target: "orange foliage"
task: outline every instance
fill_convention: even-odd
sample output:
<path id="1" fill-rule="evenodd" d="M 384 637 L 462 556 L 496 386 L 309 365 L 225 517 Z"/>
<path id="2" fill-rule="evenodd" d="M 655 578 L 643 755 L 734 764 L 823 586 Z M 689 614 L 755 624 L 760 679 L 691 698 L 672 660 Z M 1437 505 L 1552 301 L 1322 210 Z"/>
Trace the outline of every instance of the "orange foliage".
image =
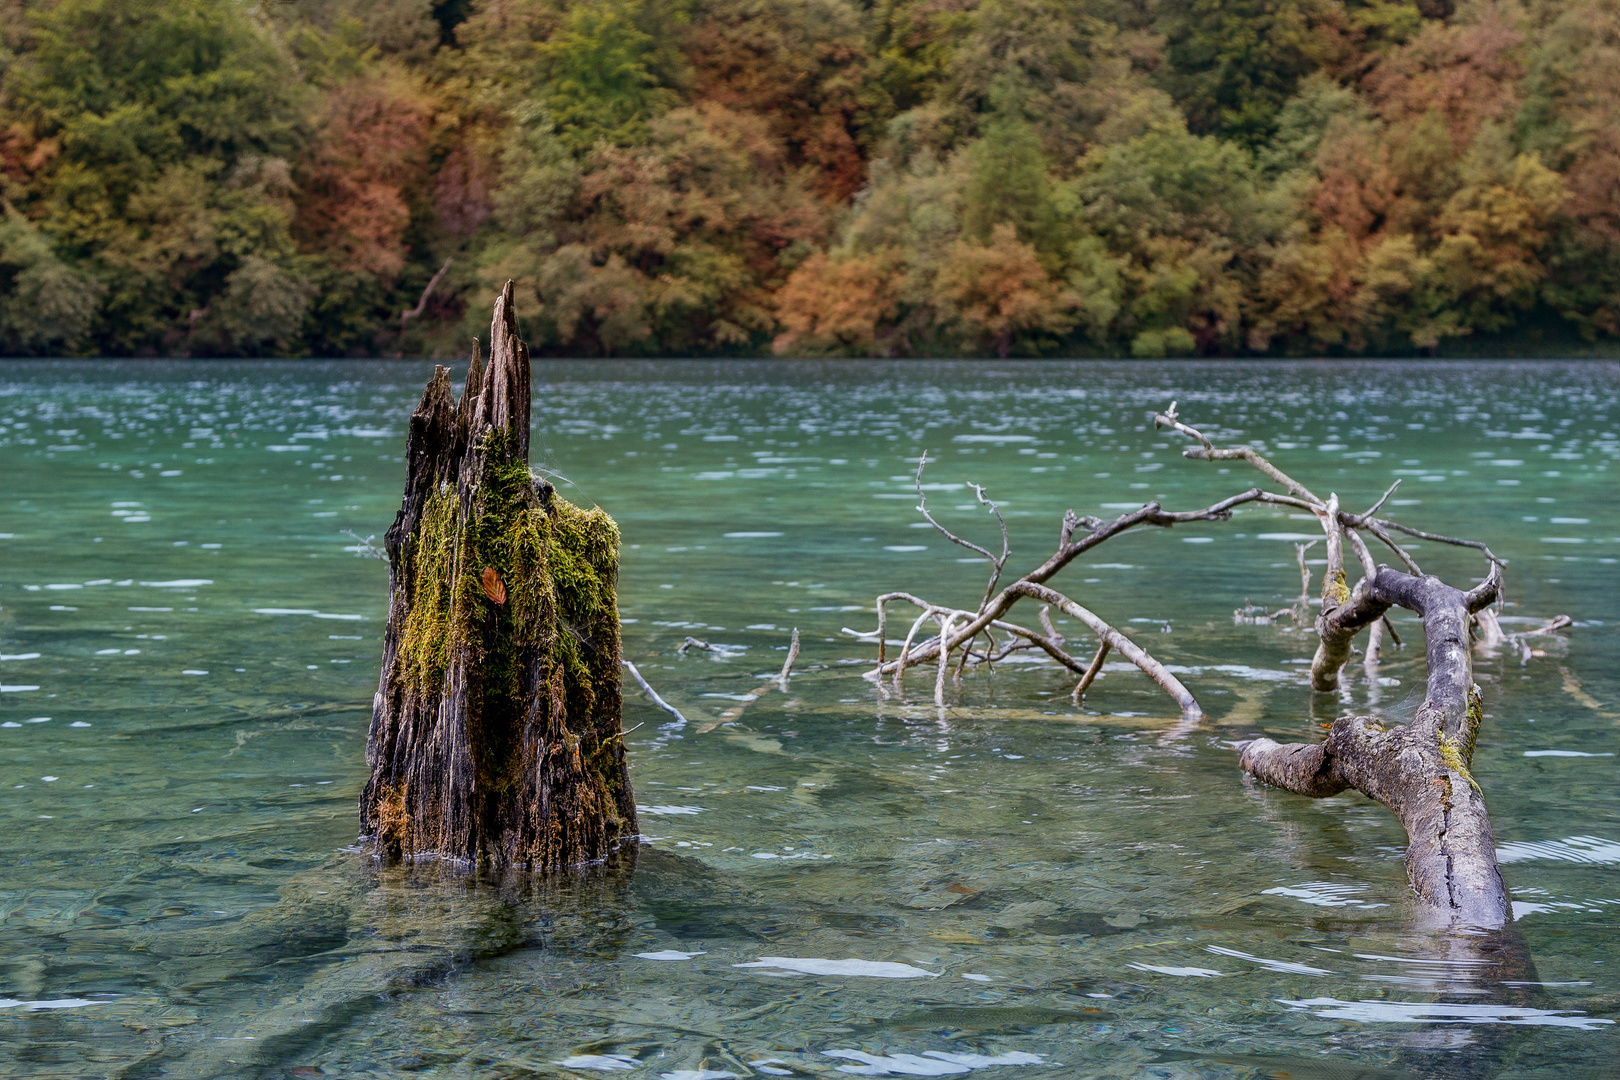
<path id="1" fill-rule="evenodd" d="M 1452 146 L 1459 151 L 1471 142 L 1481 125 L 1491 120 L 1509 117 L 1517 104 L 1518 84 L 1523 72 L 1517 54 L 1524 37 L 1513 23 L 1513 11 L 1502 4 L 1477 7 L 1478 21 L 1466 24 L 1427 22 L 1422 32 L 1408 44 L 1387 54 L 1363 79 L 1363 86 L 1376 112 L 1391 125 L 1396 142 L 1411 137 L 1423 117 L 1433 112 L 1443 118 Z"/>
<path id="2" fill-rule="evenodd" d="M 987 246 L 958 240 L 952 246 L 935 283 L 935 294 L 949 321 L 958 323 L 968 344 L 993 347 L 1000 357 L 1008 356 L 1016 336 L 1044 333 L 1057 336 L 1072 327 L 1081 298 L 1051 281 L 1034 248 L 1018 240 L 1015 227 L 1005 223 L 995 226 Z"/>
<path id="3" fill-rule="evenodd" d="M 1341 128 L 1326 139 L 1318 155 L 1319 183 L 1309 203 L 1324 230 L 1336 229 L 1345 237 L 1358 244 L 1379 228 L 1397 200 L 1398 181 L 1390 164 L 1388 148 L 1371 128 L 1363 127 Z"/>
<path id="4" fill-rule="evenodd" d="M 566 221 L 557 222 L 557 246 L 526 270 L 514 254 L 491 268 L 534 285 L 535 313 L 551 323 L 555 344 L 570 349 L 613 353 L 646 349 L 653 341 L 678 350 L 746 345 L 771 329 L 770 293 L 785 276 L 780 257 L 788 247 L 822 238 L 826 227 L 827 209 L 809 192 L 760 117 L 708 104 L 674 110 L 649 124 L 650 142 L 630 149 L 600 142 L 588 158 Z"/>
<path id="5" fill-rule="evenodd" d="M 859 27 L 833 4 L 794 1 L 773 4 L 765 0 L 734 0 L 716 6 L 692 28 L 689 49 L 693 64 L 695 98 L 764 116 L 772 135 L 787 149 L 790 163 L 812 166 L 816 190 L 833 201 L 843 201 L 855 192 L 863 182 L 864 164 L 852 134 L 857 110 L 855 93 L 863 57 Z"/>
<path id="6" fill-rule="evenodd" d="M 379 74 L 360 76 L 328 90 L 320 132 L 302 177 L 304 193 L 295 227 L 308 246 L 332 254 L 340 268 L 390 277 L 402 270 L 407 254 L 403 238 L 412 216 L 407 197 L 426 187 L 428 137 L 430 133 L 431 99 L 414 79 L 400 70 L 383 68 Z"/>
<path id="7" fill-rule="evenodd" d="M 876 254 L 833 261 L 819 252 L 805 261 L 776 293 L 777 319 L 783 330 L 772 342 L 777 354 L 837 351 L 860 355 L 889 351 L 879 347 L 879 338 L 900 312 L 896 286 L 900 283 L 892 261 Z"/>
<path id="8" fill-rule="evenodd" d="M 732 248 L 756 275 L 775 276 L 777 254 L 792 241 L 818 238 L 823 227 L 823 211 L 800 197 L 782 149 L 770 135 L 766 119 L 711 104 L 676 110 L 653 124 L 652 145 L 627 149 L 600 143 L 580 187 L 580 240 L 602 254 L 613 251 L 644 271 L 652 272 L 684 242 L 700 238 Z"/>

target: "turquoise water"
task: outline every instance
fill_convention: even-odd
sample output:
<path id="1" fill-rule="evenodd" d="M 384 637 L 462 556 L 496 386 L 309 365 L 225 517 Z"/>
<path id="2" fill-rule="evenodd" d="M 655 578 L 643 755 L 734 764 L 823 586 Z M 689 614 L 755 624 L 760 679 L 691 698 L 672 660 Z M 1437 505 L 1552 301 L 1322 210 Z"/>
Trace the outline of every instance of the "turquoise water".
<path id="1" fill-rule="evenodd" d="M 400 495 L 404 422 L 431 369 L 424 363 L 5 362 L 0 374 L 0 1074 L 11 1076 L 699 1077 L 983 1074 L 1008 1080 L 1066 1077 L 1610 1076 L 1620 1001 L 1620 677 L 1616 670 L 1620 370 L 1611 364 L 983 364 L 597 363 L 536 365 L 535 456 L 574 501 L 604 505 L 622 525 L 625 653 L 688 718 L 683 727 L 628 687 L 625 722 L 646 840 L 636 857 L 554 881 L 474 880 L 434 866 L 380 868 L 351 848 L 385 603 L 386 567 L 354 550 L 389 526 Z M 1283 511 L 1244 509 L 1230 522 L 1126 535 L 1082 558 L 1053 581 L 1177 669 L 1212 719 L 1185 731 L 1170 700 L 1133 670 L 1112 666 L 1077 708 L 1065 672 L 1034 660 L 967 674 L 935 708 L 931 672 L 914 671 L 900 691 L 865 681 L 874 595 L 895 588 L 971 607 L 984 587 L 985 569 L 917 522 L 911 476 L 926 449 L 930 508 L 985 545 L 997 535 L 964 484 L 983 483 L 1008 516 L 1017 573 L 1049 555 L 1065 508 L 1109 517 L 1150 497 L 1188 509 L 1250 486 L 1243 472 L 1190 461 L 1147 418 L 1176 398 L 1189 421 L 1264 446 L 1306 483 L 1362 507 L 1399 476 L 1393 511 L 1414 525 L 1482 538 L 1508 560 L 1508 631 L 1568 613 L 1577 625 L 1524 662 L 1511 649 L 1475 658 L 1488 712 L 1473 770 L 1488 799 L 1518 920 L 1502 941 L 1441 940 L 1415 930 L 1401 861 L 1404 836 L 1388 813 L 1354 793 L 1315 802 L 1246 783 L 1229 743 L 1255 733 L 1306 739 L 1347 708 L 1409 718 L 1421 696 L 1421 631 L 1408 615 L 1374 685 L 1356 669 L 1340 695 L 1311 695 L 1303 678 L 1312 640 L 1284 625 L 1235 625 L 1236 607 L 1285 608 L 1299 588 L 1292 538 L 1315 528 Z M 1482 574 L 1468 554 L 1419 543 L 1413 555 L 1457 583 Z M 780 664 L 794 626 L 805 644 L 789 689 L 749 695 Z M 687 634 L 716 647 L 676 653 Z"/>

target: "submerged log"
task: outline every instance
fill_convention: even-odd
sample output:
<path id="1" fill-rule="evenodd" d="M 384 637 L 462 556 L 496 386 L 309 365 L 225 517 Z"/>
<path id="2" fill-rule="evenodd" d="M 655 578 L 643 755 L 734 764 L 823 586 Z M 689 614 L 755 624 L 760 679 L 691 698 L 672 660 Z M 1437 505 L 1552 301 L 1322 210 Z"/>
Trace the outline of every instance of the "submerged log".
<path id="1" fill-rule="evenodd" d="M 1392 605 L 1411 609 L 1423 619 L 1428 670 L 1425 700 L 1411 723 L 1390 728 L 1370 715 L 1337 718 L 1322 744 L 1279 744 L 1265 737 L 1249 741 L 1241 747 L 1241 767 L 1261 781 L 1303 795 L 1326 798 L 1352 788 L 1385 805 L 1398 817 L 1410 837 L 1406 858 L 1409 881 L 1420 898 L 1445 924 L 1496 929 L 1508 922 L 1509 906 L 1495 854 L 1494 836 L 1483 795 L 1469 771 L 1481 715 L 1480 693 L 1472 678 L 1469 618 L 1499 596 L 1500 570 L 1494 563 L 1486 582 L 1467 593 L 1430 576 L 1409 575 L 1382 565 L 1318 620 L 1321 637 L 1313 677 L 1318 688 L 1334 685 L 1356 631 L 1379 622 Z"/>
<path id="2" fill-rule="evenodd" d="M 1509 908 L 1483 794 L 1469 771 L 1482 712 L 1479 692 L 1472 679 L 1470 626 L 1496 627 L 1488 606 L 1500 601 L 1503 564 L 1483 542 L 1425 532 L 1377 514 L 1401 482 L 1393 483 L 1366 512 L 1343 511 L 1336 493 L 1323 499 L 1249 446 L 1217 447 L 1205 433 L 1180 421 L 1174 402 L 1167 412 L 1154 414 L 1155 427 L 1168 427 L 1196 441 L 1182 456 L 1199 461 L 1244 461 L 1285 491 L 1251 488 L 1200 509 L 1170 512 L 1153 501 L 1108 521 L 1067 511 L 1060 528 L 1057 549 L 1045 562 L 1009 584 L 1000 584 L 1010 551 L 1005 521 L 980 486 L 970 485 L 1000 526 L 1003 546 L 999 555 L 948 530 L 929 513 L 922 478 L 927 453 L 919 461 L 916 483 L 919 513 L 948 540 L 980 555 L 990 566 L 989 581 L 976 610 L 942 605 L 900 590 L 878 596 L 876 631 L 844 631 L 877 645 L 877 663 L 865 676 L 882 686 L 888 676 L 898 690 L 906 669 L 926 662 L 935 665 L 934 701 L 943 711 L 949 656 L 958 652 L 957 680 L 970 664 L 988 669 L 1014 652 L 1039 649 L 1079 677 L 1072 696 L 1079 703 L 1111 651 L 1117 651 L 1175 699 L 1183 718 L 1163 734 L 1165 740 L 1183 737 L 1206 717 L 1190 690 L 1142 646 L 1048 583 L 1077 556 L 1135 528 L 1227 521 L 1238 507 L 1263 503 L 1309 511 L 1323 528 L 1327 559 L 1311 685 L 1318 692 L 1335 690 L 1359 632 L 1370 633 L 1362 670 L 1374 686 L 1384 632 L 1401 644 L 1385 615 L 1393 605 L 1413 610 L 1423 619 L 1428 661 L 1428 694 L 1413 723 L 1392 728 L 1369 716 L 1341 717 L 1321 744 L 1281 744 L 1264 737 L 1237 743 L 1243 768 L 1257 779 L 1299 794 L 1321 798 L 1354 789 L 1391 808 L 1410 835 L 1406 869 L 1429 924 L 1491 931 L 1507 924 Z M 1391 533 L 1477 551 L 1489 562 L 1485 582 L 1466 593 L 1424 572 Z M 1095 652 L 1088 665 L 1040 610 L 1041 631 L 1010 621 L 1013 607 L 1027 597 L 1074 618 L 1096 636 Z M 895 658 L 886 656 L 888 605 L 899 602 L 920 609 Z M 1303 545 L 1296 545 L 1303 594 L 1289 613 L 1297 624 L 1307 619 L 1310 576 Z M 1362 532 L 1388 547 L 1409 573 L 1376 564 Z M 1346 575 L 1347 552 L 1363 575 L 1352 591 Z M 1240 623 L 1262 623 L 1248 605 L 1234 614 Z M 939 632 L 919 640 L 919 631 L 931 620 Z M 1548 621 L 1542 634 L 1570 623 L 1561 619 Z"/>
<path id="3" fill-rule="evenodd" d="M 622 741 L 619 622 L 616 603 L 619 534 L 606 512 L 575 507 L 529 470 L 530 369 L 527 346 L 517 337 L 510 282 L 495 303 L 487 371 L 474 350 L 460 402 L 453 399 L 448 368 L 438 366 L 409 424 L 405 498 L 385 541 L 390 567 L 390 602 L 383 661 L 367 748 L 371 774 L 360 800 L 361 832 L 385 858 L 435 857 L 494 867 L 545 870 L 599 859 L 638 830 Z"/>

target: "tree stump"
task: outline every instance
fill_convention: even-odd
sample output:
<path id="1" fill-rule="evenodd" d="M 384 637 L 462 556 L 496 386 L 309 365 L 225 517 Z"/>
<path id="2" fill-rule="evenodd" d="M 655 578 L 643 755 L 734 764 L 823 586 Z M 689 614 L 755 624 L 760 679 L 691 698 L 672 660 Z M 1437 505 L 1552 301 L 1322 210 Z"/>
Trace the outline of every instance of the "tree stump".
<path id="1" fill-rule="evenodd" d="M 490 867 L 546 870 L 602 859 L 638 828 L 621 731 L 620 630 L 616 603 L 619 533 L 606 512 L 575 507 L 529 470 L 530 369 L 527 346 L 517 337 L 510 282 L 495 303 L 487 371 L 474 348 L 463 396 L 454 401 L 448 367 L 437 367 L 409 424 L 404 502 L 385 540 L 390 569 L 390 602 L 381 675 L 368 740 L 369 779 L 360 800 L 361 832 L 384 858 L 436 857 Z"/>

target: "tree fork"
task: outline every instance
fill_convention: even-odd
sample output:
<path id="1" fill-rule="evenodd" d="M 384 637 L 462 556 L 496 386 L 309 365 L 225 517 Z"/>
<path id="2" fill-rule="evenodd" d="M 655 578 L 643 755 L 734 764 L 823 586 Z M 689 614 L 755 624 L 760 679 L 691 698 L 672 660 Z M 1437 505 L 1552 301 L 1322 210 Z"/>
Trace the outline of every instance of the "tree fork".
<path id="1" fill-rule="evenodd" d="M 880 685 L 890 675 L 897 689 L 907 668 L 930 662 L 936 667 L 934 703 L 945 708 L 945 673 L 951 651 L 962 650 L 958 673 L 974 662 L 986 667 L 1018 650 L 1040 649 L 1081 678 L 1072 692 L 1077 702 L 1096 678 L 1109 651 L 1117 651 L 1170 695 L 1182 710 L 1182 721 L 1165 732 L 1164 739 L 1180 738 L 1206 718 L 1191 692 L 1147 650 L 1047 583 L 1077 556 L 1131 529 L 1228 520 L 1241 505 L 1266 504 L 1308 510 L 1323 528 L 1327 559 L 1310 685 L 1317 691 L 1335 690 L 1357 633 L 1370 629 L 1363 670 L 1374 683 L 1383 633 L 1400 642 L 1384 615 L 1393 606 L 1407 607 L 1423 618 L 1428 666 L 1426 699 L 1413 723 L 1390 730 L 1371 716 L 1338 719 L 1321 745 L 1281 744 L 1263 737 L 1238 744 L 1243 768 L 1261 781 L 1304 795 L 1323 798 L 1353 788 L 1391 808 L 1410 835 L 1407 864 L 1411 884 L 1436 924 L 1500 929 L 1509 915 L 1484 798 L 1469 771 L 1482 711 L 1472 676 L 1470 630 L 1474 622 L 1530 655 L 1521 638 L 1502 635 L 1487 607 L 1500 599 L 1503 562 L 1482 542 L 1430 533 L 1377 515 L 1399 486 L 1399 479 L 1364 513 L 1346 512 L 1333 492 L 1325 500 L 1250 447 L 1218 447 L 1207 435 L 1179 419 L 1175 403 L 1153 420 L 1196 441 L 1182 455 L 1193 460 L 1246 462 L 1287 493 L 1252 488 L 1198 510 L 1171 512 L 1155 501 L 1108 521 L 1067 511 L 1060 527 L 1057 550 L 1040 565 L 1007 585 L 1001 582 L 1011 549 L 1004 520 L 980 487 L 973 485 L 978 501 L 996 518 L 1003 537 L 1000 555 L 951 532 L 929 512 L 921 480 L 927 452 L 920 457 L 916 482 L 919 514 L 944 537 L 986 559 L 992 570 L 976 611 L 941 605 L 900 590 L 876 598 L 877 630 L 844 632 L 877 643 L 877 664 L 864 676 Z M 1480 552 L 1491 566 L 1485 581 L 1467 593 L 1425 574 L 1391 532 Z M 1076 658 L 1041 610 L 1042 633 L 1009 621 L 1010 610 L 1025 597 L 1058 609 L 1086 626 L 1099 640 L 1089 665 Z M 896 601 L 921 609 L 894 659 L 886 655 L 887 606 Z M 1303 591 L 1290 613 L 1297 624 L 1306 620 L 1311 573 L 1304 558 L 1308 545 L 1296 545 Z M 1362 530 L 1387 547 L 1410 573 L 1376 564 Z M 1352 590 L 1345 574 L 1347 551 L 1363 573 Z M 931 620 L 939 632 L 918 641 L 919 630 Z M 1534 632 L 1547 633 L 1570 623 L 1561 618 Z M 980 634 L 987 640 L 980 654 L 973 649 Z"/>
<path id="2" fill-rule="evenodd" d="M 1500 586 L 1500 569 L 1494 564 L 1486 582 L 1467 593 L 1430 576 L 1417 577 L 1380 565 L 1374 577 L 1362 579 L 1348 600 L 1318 620 L 1321 639 L 1312 676 L 1318 689 L 1337 684 L 1337 671 L 1348 656 L 1350 639 L 1363 627 L 1376 624 L 1393 605 L 1408 608 L 1423 618 L 1428 672 L 1425 700 L 1411 723 L 1390 729 L 1370 716 L 1344 716 L 1335 721 L 1322 744 L 1283 744 L 1261 737 L 1241 745 L 1241 768 L 1265 783 L 1311 797 L 1327 797 L 1352 788 L 1387 806 L 1408 832 L 1407 872 L 1415 892 L 1444 923 L 1496 929 L 1508 922 L 1508 901 L 1496 859 L 1494 837 L 1483 796 L 1469 771 L 1481 714 L 1479 690 L 1472 681 L 1469 617 L 1496 600 Z"/>
<path id="3" fill-rule="evenodd" d="M 385 541 L 390 567 L 390 601 L 382 668 L 366 752 L 371 775 L 360 799 L 361 834 L 386 858 L 438 857 L 469 864 L 544 871 L 603 858 L 638 829 L 621 732 L 620 641 L 616 597 L 618 528 L 606 512 L 575 507 L 529 471 L 530 368 L 527 345 L 517 337 L 511 282 L 495 302 L 487 370 L 474 347 L 462 398 L 454 400 L 448 368 L 437 367 L 409 424 L 405 498 Z"/>

